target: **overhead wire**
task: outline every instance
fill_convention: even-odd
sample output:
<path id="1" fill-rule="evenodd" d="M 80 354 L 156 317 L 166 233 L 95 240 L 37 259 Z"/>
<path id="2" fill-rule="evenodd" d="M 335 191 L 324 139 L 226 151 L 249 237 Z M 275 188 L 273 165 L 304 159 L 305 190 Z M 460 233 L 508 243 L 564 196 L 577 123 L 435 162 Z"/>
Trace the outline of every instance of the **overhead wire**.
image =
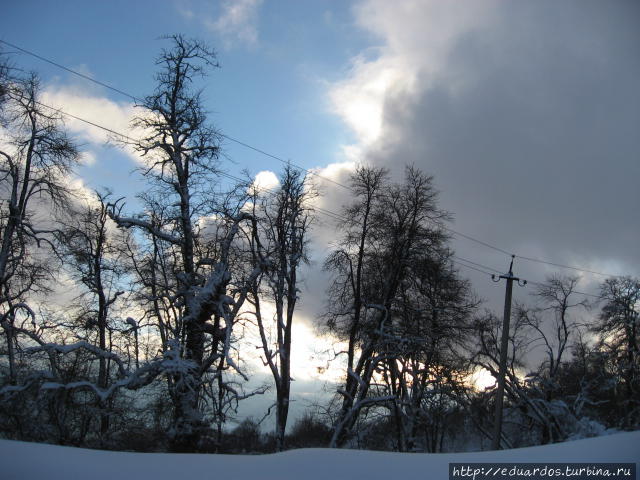
<path id="1" fill-rule="evenodd" d="M 471 265 L 469 265 L 459 260 L 454 259 L 456 258 L 451 258 L 450 260 L 451 262 L 469 269 L 486 275 L 491 276 L 491 273 L 483 269 L 475 267 Z"/>
<path id="2" fill-rule="evenodd" d="M 442 228 L 456 235 L 474 242 L 504 254 L 511 257 L 513 254 L 505 250 L 485 242 L 470 236 L 457 231 L 449 227 L 442 226 Z"/>
<path id="3" fill-rule="evenodd" d="M 313 210 L 318 212 L 335 220 L 341 221 L 345 221 L 345 218 L 329 210 L 317 206 L 313 206 Z M 248 180 L 240 178 L 231 174 L 224 172 L 218 172 L 218 174 L 227 178 L 235 181 L 239 183 L 249 183 Z M 262 190 L 274 193 L 277 191 L 275 188 L 271 188 L 263 187 Z"/>
<path id="4" fill-rule="evenodd" d="M 133 100 L 137 104 L 142 104 L 141 98 L 105 83 L 54 61 L 11 43 L 4 40 L 0 39 L 0 43 L 3 43 L 24 53 L 62 69 L 66 71 L 117 93 L 125 96 Z M 280 157 L 253 146 L 248 143 L 218 131 L 219 136 L 261 154 L 276 160 L 284 164 L 290 165 L 300 170 L 348 190 L 351 190 L 351 188 L 337 181 L 319 174 L 313 170 L 307 169 L 289 160 L 286 160 Z"/>
<path id="5" fill-rule="evenodd" d="M 38 105 L 48 108 L 61 114 L 85 123 L 113 134 L 130 141 L 136 141 L 136 140 L 122 133 L 75 115 L 69 113 L 61 109 L 36 101 Z M 451 261 L 456 264 L 483 274 L 491 276 L 496 273 L 501 274 L 502 272 L 496 269 L 452 254 Z M 342 215 L 317 206 L 313 209 L 336 221 L 343 222 L 349 220 Z M 238 182 L 243 183 L 248 181 L 224 172 L 218 172 L 219 175 Z M 602 296 L 581 292 L 575 291 L 574 293 L 599 298 Z M 529 281 L 529 283 L 540 286 L 544 284 L 534 281 Z M 272 188 L 264 188 L 268 191 L 276 191 Z M 439 225 L 443 228 L 448 229 L 441 225 Z"/>
<path id="6" fill-rule="evenodd" d="M 135 142 L 136 140 L 131 137 L 127 135 L 104 126 L 83 118 L 70 113 L 63 110 L 59 108 L 49 105 L 39 101 L 35 101 L 36 104 L 41 106 L 52 110 L 60 114 L 74 119 L 108 132 L 124 139 Z"/>
<path id="7" fill-rule="evenodd" d="M 552 262 L 540 259 L 523 256 L 515 254 L 515 257 L 524 260 L 557 267 L 562 268 L 569 269 L 582 272 L 596 275 L 600 276 L 611 277 L 620 277 L 619 275 L 615 275 L 606 273 L 599 272 L 587 269 L 566 265 Z"/>
<path id="8" fill-rule="evenodd" d="M 494 245 L 458 231 L 443 225 L 439 225 L 445 230 L 453 234 L 508 256 L 512 256 L 527 261 L 534 262 L 595 275 L 610 277 L 620 277 L 622 276 L 594 271 L 589 269 L 553 262 L 546 260 L 516 254 Z M 0 39 L 1 43 L 80 77 L 131 99 L 136 103 L 141 103 L 139 98 L 129 93 L 70 68 L 5 40 Z M 218 133 L 221 137 L 285 164 L 290 165 L 308 174 L 322 179 L 353 192 L 352 188 L 348 186 L 291 162 L 252 145 L 223 133 Z M 41 106 L 45 106 L 67 116 L 112 133 L 126 139 L 136 141 L 126 135 L 64 111 L 38 102 Z M 344 219 L 344 217 L 326 210 L 337 219 Z"/>
<path id="9" fill-rule="evenodd" d="M 4 40 L 0 39 L 0 43 L 2 43 L 13 48 L 38 59 L 45 62 L 92 82 L 130 98 L 137 103 L 138 99 L 130 94 L 98 80 L 82 73 L 67 67 L 52 60 L 44 57 Z"/>
<path id="10" fill-rule="evenodd" d="M 456 260 L 465 262 L 487 270 L 489 270 L 495 274 L 495 273 L 499 274 L 503 274 L 504 272 L 498 270 L 475 262 L 455 255 L 451 257 Z M 491 276 L 493 274 L 489 272 L 488 272 L 484 272 Z"/>
<path id="11" fill-rule="evenodd" d="M 573 289 L 571 293 L 575 293 L 575 294 L 587 296 L 601 299 L 604 296 L 600 295 L 594 294 L 578 291 Z M 527 282 L 531 284 L 540 287 L 546 287 L 548 286 L 543 283 L 535 281 L 529 281 Z"/>
<path id="12" fill-rule="evenodd" d="M 113 134 L 130 141 L 136 141 L 136 140 L 122 133 L 83 118 L 69 113 L 59 108 L 37 101 L 38 105 L 48 108 L 61 114 L 85 123 Z M 467 268 L 490 276 L 496 273 L 503 274 L 500 270 L 454 255 L 453 254 L 451 261 L 459 265 Z M 333 211 L 316 206 L 314 209 L 328 217 L 340 222 L 348 221 L 348 218 Z M 242 183 L 247 181 L 226 172 L 217 172 L 220 175 L 238 182 Z M 601 298 L 601 296 L 582 292 L 574 292 L 576 293 L 597 298 Z M 528 281 L 532 284 L 542 286 L 543 284 L 538 282 Z M 453 230 L 440 224 L 438 226 L 449 231 Z M 514 257 L 529 260 L 529 258 L 514 255 Z M 550 262 L 540 261 L 543 263 L 559 266 Z M 264 190 L 275 191 L 271 187 Z"/>

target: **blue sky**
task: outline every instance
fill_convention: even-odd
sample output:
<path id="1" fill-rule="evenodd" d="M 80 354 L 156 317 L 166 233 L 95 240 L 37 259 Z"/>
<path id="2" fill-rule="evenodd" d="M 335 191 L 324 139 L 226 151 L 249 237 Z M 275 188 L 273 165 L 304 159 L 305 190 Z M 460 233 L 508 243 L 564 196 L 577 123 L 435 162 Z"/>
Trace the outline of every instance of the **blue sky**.
<path id="1" fill-rule="evenodd" d="M 153 87 L 154 59 L 166 43 L 159 39 L 163 34 L 182 33 L 204 40 L 215 48 L 222 68 L 213 71 L 202 84 L 212 122 L 225 133 L 307 167 L 327 164 L 335 157 L 340 145 L 353 137 L 330 112 L 326 95 L 327 85 L 344 75 L 351 57 L 365 47 L 368 35 L 354 29 L 348 3 L 339 1 L 307 2 L 278 2 L 269 6 L 256 2 L 245 2 L 254 17 L 246 19 L 246 26 L 234 25 L 255 32 L 255 39 L 250 41 L 235 31 L 212 26 L 234 2 L 145 2 L 28 1 L 14 2 L 4 10 L 2 23 L 3 39 L 137 96 L 148 94 Z M 15 60 L 20 66 L 39 72 L 45 82 L 59 85 L 72 84 L 118 102 L 126 102 L 130 99 L 91 84 L 57 68 L 25 55 L 17 55 Z M 278 162 L 227 142 L 224 150 L 236 162 L 251 169 L 279 168 Z M 91 179 L 92 171 L 85 174 Z"/>
<path id="2" fill-rule="evenodd" d="M 639 223 L 640 133 L 640 4 L 632 0 L 579 0 L 520 2 L 497 0 L 360 0 L 274 1 L 262 0 L 70 1 L 24 1 L 5 2 L 0 20 L 0 38 L 140 97 L 153 90 L 154 59 L 163 45 L 160 36 L 177 32 L 202 39 L 216 48 L 221 66 L 202 83 L 213 122 L 222 132 L 306 168 L 318 168 L 322 175 L 345 184 L 354 161 L 387 167 L 398 178 L 406 164 L 415 165 L 434 175 L 442 207 L 454 213 L 453 229 L 511 253 L 583 269 L 573 270 L 516 258 L 515 274 L 533 281 L 543 281 L 549 273 L 581 274 L 580 290 L 595 294 L 603 277 L 584 270 L 615 274 L 640 275 Z M 131 100 L 28 56 L 16 54 L 15 64 L 41 73 L 49 100 L 80 116 L 117 129 L 126 129 Z M 104 148 L 101 133 L 69 120 L 68 125 L 93 160 L 79 172 L 88 187 L 110 186 L 117 195 L 132 195 L 140 184 L 127 174 L 136 166 L 131 157 L 115 148 Z M 335 232 L 327 221 L 315 230 L 314 263 L 306 274 L 306 287 L 300 307 L 300 317 L 308 326 L 322 310 L 326 280 L 319 268 Z M 226 141 L 227 172 L 280 170 L 280 162 Z M 457 235 L 451 240 L 458 256 L 504 272 L 510 256 Z M 489 307 L 501 312 L 504 285 L 492 283 L 488 275 L 459 264 L 460 269 Z M 347 192 L 325 181 L 319 206 L 336 211 L 349 200 Z M 531 287 L 514 292 L 515 300 L 528 301 Z"/>

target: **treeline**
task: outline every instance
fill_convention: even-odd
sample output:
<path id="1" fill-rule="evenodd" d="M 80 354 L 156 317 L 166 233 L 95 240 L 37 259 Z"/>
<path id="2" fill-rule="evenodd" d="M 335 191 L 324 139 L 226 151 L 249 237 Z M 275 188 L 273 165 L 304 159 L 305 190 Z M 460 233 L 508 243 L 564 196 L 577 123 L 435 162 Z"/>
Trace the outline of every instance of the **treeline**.
<path id="1" fill-rule="evenodd" d="M 65 131 L 61 114 L 42 103 L 39 79 L 13 68 L 7 59 L 0 65 L 0 325 L 0 432 L 7 438 L 101 448 L 187 452 L 269 452 L 289 448 L 325 446 L 437 452 L 488 447 L 491 439 L 494 388 L 481 389 L 470 379 L 481 370 L 497 376 L 500 324 L 496 316 L 481 309 L 481 303 L 456 267 L 445 226 L 451 215 L 439 208 L 432 177 L 408 167 L 403 180 L 395 183 L 385 169 L 359 165 L 350 177 L 351 199 L 343 210 L 325 267 L 332 279 L 320 326 L 345 348 L 330 360 L 330 369 L 341 369 L 343 380 L 329 405 L 320 405 L 292 425 L 289 416 L 294 318 L 301 292 L 300 271 L 307 259 L 317 191 L 304 173 L 288 165 L 281 171 L 278 187 L 268 190 L 249 180 L 227 188 L 221 181 L 220 135 L 208 122 L 195 79 L 218 63 L 207 45 L 176 35 L 158 57 L 155 90 L 142 101 L 128 137 L 113 139 L 141 158 L 137 213 L 110 191 L 87 193 L 74 189 L 70 181 L 80 159 L 79 148 Z M 535 289 L 531 306 L 517 305 L 510 337 L 503 447 L 540 444 L 603 433 L 607 429 L 635 429 L 640 424 L 638 321 L 640 281 L 628 277 L 605 280 L 598 303 L 590 303 L 575 289 L 579 278 L 553 276 Z M 239 403 L 255 394 L 273 397 L 274 430 L 266 434 L 256 420 L 234 423 Z M 243 356 L 249 348 L 244 331 L 257 337 L 262 360 L 274 381 L 251 389 Z M 53 296 L 66 298 L 64 310 L 50 306 Z"/>

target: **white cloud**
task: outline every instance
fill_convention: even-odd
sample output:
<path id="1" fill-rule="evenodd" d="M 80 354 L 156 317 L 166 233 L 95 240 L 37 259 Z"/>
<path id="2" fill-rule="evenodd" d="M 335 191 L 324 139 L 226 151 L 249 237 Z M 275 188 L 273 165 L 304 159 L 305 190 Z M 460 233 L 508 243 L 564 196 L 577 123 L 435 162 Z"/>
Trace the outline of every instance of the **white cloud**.
<path id="1" fill-rule="evenodd" d="M 330 93 L 330 97 L 333 109 L 356 134 L 360 143 L 366 145 L 373 143 L 381 134 L 383 116 L 384 99 L 388 91 L 392 89 L 399 89 L 406 90 L 410 89 L 413 82 L 413 74 L 394 58 L 383 58 L 373 61 L 367 61 L 359 57 L 354 60 L 351 75 L 348 79 L 335 85 Z"/>
<path id="2" fill-rule="evenodd" d="M 339 213 L 343 204 L 347 203 L 350 198 L 351 193 L 349 189 L 349 177 L 353 172 L 357 163 L 357 159 L 353 156 L 348 158 L 343 162 L 332 163 L 324 167 L 312 169 L 310 177 L 320 194 L 314 198 L 314 206 L 333 212 Z M 333 236 L 335 233 L 332 228 L 327 231 L 319 232 L 320 236 L 326 235 Z"/>
<path id="3" fill-rule="evenodd" d="M 79 117 L 116 132 L 128 134 L 130 130 L 130 122 L 136 112 L 132 103 L 115 102 L 105 97 L 95 96 L 75 89 L 71 87 L 48 87 L 43 92 L 43 103 L 62 110 L 67 113 Z M 65 124 L 71 131 L 79 135 L 82 140 L 98 144 L 102 144 L 112 139 L 114 135 L 101 128 L 71 117 L 65 116 Z"/>
<path id="4" fill-rule="evenodd" d="M 90 166 L 95 165 L 95 164 L 97 160 L 96 154 L 90 151 L 84 151 L 82 152 L 81 153 L 81 161 L 83 165 Z"/>
<path id="5" fill-rule="evenodd" d="M 109 143 L 119 145 L 124 153 L 137 164 L 146 165 L 146 161 L 127 142 L 143 137 L 144 131 L 138 128 L 132 128 L 131 123 L 134 118 L 141 115 L 144 111 L 136 108 L 134 104 L 129 102 L 117 102 L 96 93 L 92 93 L 73 86 L 48 86 L 42 92 L 42 103 L 46 105 L 62 111 L 69 115 L 63 115 L 63 120 L 68 131 L 77 136 L 79 141 L 87 143 L 89 147 L 101 147 Z M 93 165 L 96 161 L 96 155 L 91 151 L 83 151 L 82 158 L 86 165 Z"/>
<path id="6" fill-rule="evenodd" d="M 346 146 L 346 152 L 353 160 L 362 160 L 367 148 L 373 145 L 383 135 L 388 138 L 392 132 L 384 125 L 385 106 L 389 99 L 397 95 L 415 95 L 418 89 L 425 89 L 429 84 L 429 78 L 442 74 L 442 64 L 452 45 L 461 33 L 471 28 L 481 28 L 490 14 L 492 2 L 444 2 L 437 0 L 415 0 L 398 3 L 381 0 L 369 0 L 359 4 L 354 10 L 357 25 L 381 39 L 381 45 L 353 58 L 349 73 L 345 79 L 332 85 L 329 95 L 333 110 L 357 136 L 357 145 Z M 451 78 L 451 87 L 455 85 L 455 79 Z"/>
<path id="7" fill-rule="evenodd" d="M 212 31 L 220 35 L 226 48 L 231 48 L 237 44 L 243 45 L 247 47 L 253 47 L 257 45 L 258 41 L 258 29 L 257 25 L 258 15 L 258 9 L 263 0 L 222 0 L 222 14 L 215 20 L 205 20 L 205 25 Z"/>
<path id="8" fill-rule="evenodd" d="M 260 171 L 255 177 L 250 187 L 249 186 L 250 190 L 256 190 L 259 192 L 261 192 L 273 189 L 280 185 L 279 179 L 275 173 L 271 171 L 266 170 L 264 171 Z"/>

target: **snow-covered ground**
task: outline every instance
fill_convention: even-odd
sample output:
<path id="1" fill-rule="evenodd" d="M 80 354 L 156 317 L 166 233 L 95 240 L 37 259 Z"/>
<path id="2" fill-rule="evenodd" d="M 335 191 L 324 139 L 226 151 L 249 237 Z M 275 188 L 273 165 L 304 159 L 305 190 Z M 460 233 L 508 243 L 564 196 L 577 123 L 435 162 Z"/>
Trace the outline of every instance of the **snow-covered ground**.
<path id="1" fill-rule="evenodd" d="M 432 479 L 448 479 L 448 463 L 476 462 L 522 462 L 531 463 L 554 462 L 623 462 L 627 463 L 640 462 L 640 431 L 636 431 L 546 446 L 495 452 L 484 452 L 449 454 L 405 454 L 346 450 L 312 449 L 293 450 L 279 454 L 256 456 L 237 455 L 151 454 L 102 451 L 0 440 L 0 478 L 5 480 L 22 479 L 71 480 L 73 479 L 160 480 L 218 479 L 295 480 L 382 479 L 390 480 L 401 478 Z"/>

